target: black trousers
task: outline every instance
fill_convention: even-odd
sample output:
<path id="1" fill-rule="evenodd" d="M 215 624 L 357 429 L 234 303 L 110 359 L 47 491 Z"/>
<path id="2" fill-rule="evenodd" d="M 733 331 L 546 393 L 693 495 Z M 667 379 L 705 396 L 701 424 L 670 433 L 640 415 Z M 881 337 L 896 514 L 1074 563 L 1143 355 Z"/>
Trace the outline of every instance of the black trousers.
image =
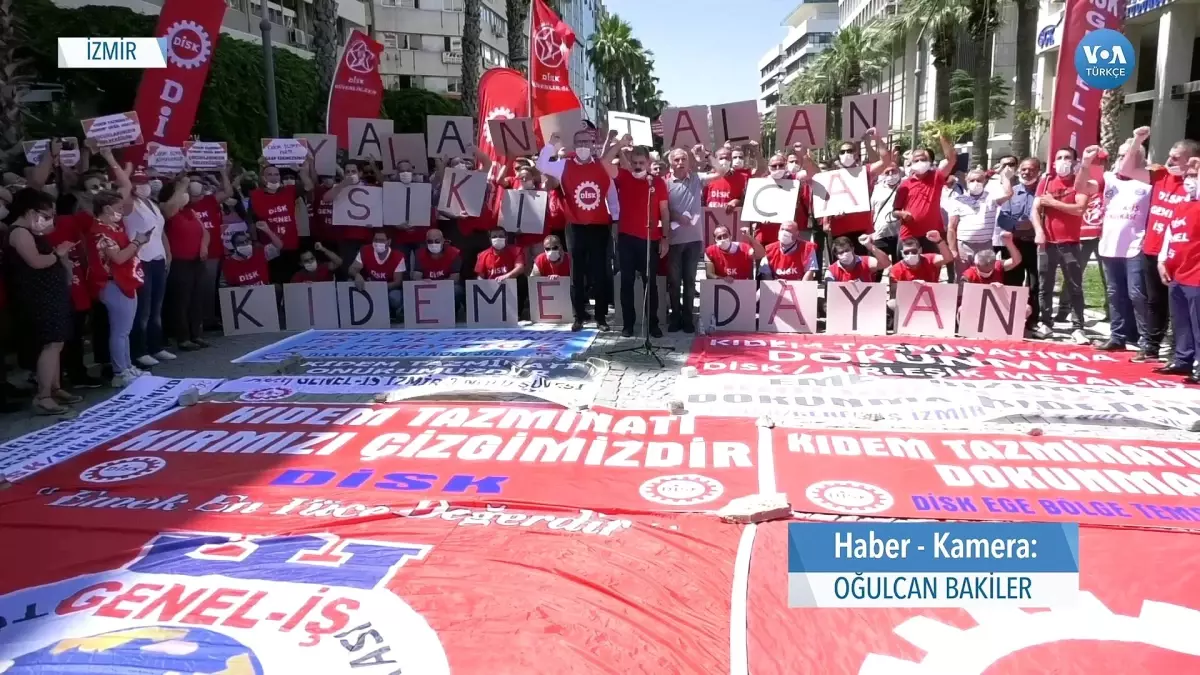
<path id="1" fill-rule="evenodd" d="M 1039 316 L 1040 278 L 1037 267 L 1038 246 L 1031 240 L 1016 239 L 1014 242 L 1022 258 L 1021 264 L 1014 269 L 1005 273 L 1004 281 L 1006 285 L 1016 286 L 1025 285 L 1030 287 L 1029 304 L 1031 308 L 1031 314 L 1025 325 L 1029 329 L 1033 329 L 1036 325 Z M 1010 258 L 1006 247 L 1000 247 L 999 252 L 999 257 L 1005 260 Z"/>
<path id="2" fill-rule="evenodd" d="M 1146 317 L 1147 331 L 1146 341 L 1148 353 L 1152 355 L 1157 354 L 1165 338 L 1170 319 L 1168 288 L 1162 281 L 1158 271 L 1158 264 L 1157 255 L 1144 255 L 1143 268 L 1143 275 L 1145 280 L 1147 309 Z"/>
<path id="3" fill-rule="evenodd" d="M 206 290 L 205 281 L 206 269 L 204 260 L 176 260 L 172 261 L 168 275 L 166 295 L 167 301 L 164 305 L 168 329 L 178 342 L 193 341 L 202 337 Z M 289 280 L 285 278 L 278 280 L 282 283 Z"/>
<path id="4" fill-rule="evenodd" d="M 73 330 L 71 339 L 64 343 L 61 362 L 62 368 L 69 378 L 78 379 L 88 374 L 84 359 L 84 337 L 90 312 L 86 310 L 81 311 L 75 310 L 73 314 Z"/>
<path id="5" fill-rule="evenodd" d="M 610 273 L 609 254 L 612 241 L 611 225 L 600 225 L 568 224 L 567 229 L 567 241 L 572 264 L 571 277 L 571 292 L 575 320 L 582 322 L 588 311 L 589 300 L 594 301 L 596 319 L 598 323 L 604 320 L 610 300 L 612 278 Z M 644 258 L 640 264 L 644 268 Z"/>
<path id="6" fill-rule="evenodd" d="M 650 328 L 658 327 L 658 295 L 656 285 L 656 279 L 658 255 L 658 244 L 623 233 L 618 235 L 616 250 L 620 268 L 620 293 L 623 327 L 629 331 L 636 322 L 637 314 L 644 307 L 636 303 L 634 293 L 634 284 L 636 276 L 642 276 L 645 296 L 649 303 L 646 319 Z M 652 260 L 647 268 L 647 244 L 651 247 L 650 256 Z"/>

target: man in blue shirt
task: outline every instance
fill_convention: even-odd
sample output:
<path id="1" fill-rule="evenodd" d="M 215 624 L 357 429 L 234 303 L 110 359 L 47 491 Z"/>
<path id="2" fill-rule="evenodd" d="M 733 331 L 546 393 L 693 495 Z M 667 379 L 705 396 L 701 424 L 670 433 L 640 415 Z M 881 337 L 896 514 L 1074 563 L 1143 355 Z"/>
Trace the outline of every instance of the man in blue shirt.
<path id="1" fill-rule="evenodd" d="M 1038 303 L 1040 284 L 1037 266 L 1037 246 L 1034 242 L 1035 233 L 1030 217 L 1041 172 L 1040 160 L 1030 157 L 1022 161 L 1016 170 L 1017 180 L 1013 186 L 1013 195 L 1001 208 L 997 217 L 997 228 L 1013 233 L 1015 245 L 1021 255 L 1021 264 L 1005 274 L 1004 283 L 1009 286 L 1026 285 L 1030 287 L 1029 304 L 1032 310 L 1026 328 L 1031 331 L 1035 326 L 1039 308 Z M 1016 157 L 1008 156 L 1001 160 L 1001 171 L 1011 171 L 1016 162 Z M 1004 259 L 1010 258 L 1007 248 L 997 247 L 997 253 Z"/>

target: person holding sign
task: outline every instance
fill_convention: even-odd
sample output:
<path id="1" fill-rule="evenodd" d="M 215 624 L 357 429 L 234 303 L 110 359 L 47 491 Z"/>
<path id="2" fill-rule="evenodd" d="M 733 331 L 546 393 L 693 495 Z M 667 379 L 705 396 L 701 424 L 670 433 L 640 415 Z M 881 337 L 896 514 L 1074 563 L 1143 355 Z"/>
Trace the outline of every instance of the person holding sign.
<path id="1" fill-rule="evenodd" d="M 372 245 L 361 248 L 349 270 L 349 275 L 359 290 L 364 291 L 366 281 L 387 283 L 387 290 L 390 312 L 393 319 L 399 321 L 403 304 L 402 284 L 406 271 L 405 256 L 403 252 L 392 247 L 388 234 L 382 230 L 374 232 Z"/>
<path id="2" fill-rule="evenodd" d="M 979 283 L 999 286 L 1004 285 L 1004 278 L 1005 274 L 1021 266 L 1021 254 L 1015 243 L 1013 233 L 1002 230 L 1000 237 L 1010 256 L 998 265 L 996 252 L 989 249 L 978 250 L 973 253 L 973 265 L 965 269 L 960 276 L 963 283 Z M 1031 309 L 1027 306 L 1027 314 L 1031 313 Z"/>
<path id="3" fill-rule="evenodd" d="M 1084 331 L 1083 269 L 1080 244 L 1083 213 L 1095 186 L 1089 178 L 1090 168 L 1099 151 L 1098 146 L 1091 146 L 1086 150 L 1081 166 L 1076 163 L 1078 157 L 1074 148 L 1065 147 L 1055 152 L 1054 174 L 1044 183 L 1033 205 L 1031 217 L 1035 230 L 1035 242 L 1038 246 L 1039 272 L 1040 279 L 1039 324 L 1034 333 L 1035 338 L 1046 339 L 1053 335 L 1053 296 L 1057 271 L 1061 265 L 1072 312 L 1072 339 L 1075 344 L 1086 345 L 1091 343 Z"/>
<path id="4" fill-rule="evenodd" d="M 531 272 L 531 276 L 539 276 L 553 279 L 563 277 L 569 278 L 571 273 L 571 264 L 569 255 L 563 250 L 563 246 L 559 237 L 555 235 L 548 235 L 543 242 L 543 252 L 536 257 Z"/>
<path id="5" fill-rule="evenodd" d="M 223 285 L 227 287 L 237 287 L 263 285 L 271 283 L 269 262 L 279 258 L 282 242 L 274 229 L 264 221 L 259 221 L 255 226 L 256 230 L 268 239 L 269 243 L 265 245 L 259 245 L 252 240 L 249 232 L 235 232 L 231 237 L 232 246 L 222 266 Z"/>
<path id="6" fill-rule="evenodd" d="M 322 242 L 318 241 L 314 243 L 312 251 L 305 251 L 301 253 L 300 258 L 301 269 L 295 272 L 291 279 L 291 283 L 309 283 L 330 282 L 334 281 L 336 271 L 342 267 L 343 262 L 342 258 L 325 247 Z M 319 263 L 316 254 L 321 253 L 325 258 L 325 263 Z"/>
<path id="7" fill-rule="evenodd" d="M 862 234 L 871 234 L 874 229 L 872 210 L 826 217 L 822 224 L 823 230 L 832 238 L 845 237 L 855 243 L 857 254 L 865 256 L 868 252 L 866 247 L 857 244 Z M 882 142 L 875 128 L 866 130 L 862 140 L 867 144 L 868 156 L 876 159 L 866 167 L 867 173 L 868 197 L 873 194 L 875 184 L 884 171 L 894 165 L 892 154 Z M 839 163 L 841 168 L 852 169 L 859 167 L 859 150 L 856 144 L 846 140 L 839 146 Z"/>
<path id="8" fill-rule="evenodd" d="M 749 178 L 756 172 L 757 164 L 753 164 L 751 169 L 747 167 L 744 150 L 723 146 L 714 153 L 717 162 L 711 166 L 712 172 L 711 177 L 705 182 L 703 199 L 705 206 L 711 208 L 724 208 L 730 213 L 741 206 Z"/>
<path id="9" fill-rule="evenodd" d="M 264 157 L 260 160 L 261 172 L 261 186 L 249 194 L 252 217 L 255 221 L 267 222 L 278 241 L 279 255 L 271 260 L 271 277 L 280 280 L 289 278 L 298 263 L 300 242 L 296 210 L 297 201 L 301 194 L 296 184 L 284 184 L 279 168 L 266 163 Z M 311 168 L 314 157 L 310 150 L 298 174 L 300 186 L 305 194 L 311 192 L 313 187 Z"/>
<path id="10" fill-rule="evenodd" d="M 811 210 L 812 194 L 809 177 L 818 171 L 807 150 L 801 149 L 789 157 L 795 158 L 800 173 L 794 173 L 788 170 L 789 161 L 782 152 L 774 154 L 767 163 L 768 176 L 774 180 L 796 180 L 800 182 L 800 188 L 793 214 L 793 221 L 799 223 L 808 223 Z M 754 234 L 757 240 L 765 246 L 777 241 L 781 223 L 771 222 L 763 222 L 754 224 Z"/>
<path id="11" fill-rule="evenodd" d="M 605 317 L 610 302 L 609 293 L 611 279 L 608 256 L 612 241 L 612 220 L 606 199 L 609 189 L 617 175 L 617 168 L 613 163 L 622 144 L 613 143 L 598 160 L 593 154 L 593 147 L 598 141 L 593 128 L 584 128 L 574 134 L 575 153 L 560 161 L 552 161 L 560 145 L 558 134 L 553 134 L 539 155 L 536 167 L 546 177 L 548 187 L 562 191 L 567 224 L 566 233 L 569 251 L 573 262 L 572 277 L 573 331 L 579 331 L 588 317 L 589 290 L 593 297 L 596 325 L 601 332 L 610 330 Z"/>
<path id="12" fill-rule="evenodd" d="M 760 277 L 764 279 L 787 280 L 815 280 L 819 265 L 819 258 L 816 245 L 810 241 L 800 239 L 800 225 L 793 220 L 783 224 L 779 233 L 779 240 L 766 246 L 759 268 Z M 854 261 L 849 266 L 854 267 Z"/>
<path id="13" fill-rule="evenodd" d="M 662 332 L 658 322 L 658 294 L 656 289 L 659 260 L 667 256 L 670 244 L 668 193 L 664 180 L 649 175 L 650 153 L 643 147 L 632 148 L 632 137 L 626 135 L 620 139 L 620 169 L 615 181 L 620 208 L 616 251 L 620 270 L 620 295 L 623 317 L 622 337 L 632 337 L 637 308 L 634 299 L 634 278 L 640 274 L 649 299 L 648 315 L 642 318 L 648 322 L 650 336 L 661 339 Z"/>
<path id="14" fill-rule="evenodd" d="M 943 134 L 939 139 L 943 156 L 935 172 L 932 167 L 932 154 L 927 148 L 916 148 L 911 151 L 911 175 L 902 181 L 895 196 L 893 216 L 900 222 L 900 239 L 917 241 L 923 254 L 938 254 L 941 247 L 925 235 L 936 231 L 940 236 L 946 232 L 946 226 L 942 219 L 941 208 L 942 195 L 947 181 L 952 174 L 956 157 L 954 146 L 950 138 Z"/>
<path id="15" fill-rule="evenodd" d="M 329 188 L 321 191 L 320 198 L 322 204 L 327 206 L 329 222 L 333 237 L 338 241 L 339 257 L 345 262 L 353 260 L 361 249 L 372 241 L 374 233 L 373 228 L 354 225 L 332 226 L 333 206 L 337 199 L 344 191 L 361 184 L 371 184 L 363 178 L 362 165 L 370 163 L 351 160 L 343 164 L 343 176 L 341 181 Z"/>
<path id="16" fill-rule="evenodd" d="M 707 278 L 733 280 L 749 280 L 754 278 L 754 271 L 757 265 L 765 256 L 765 251 L 756 238 L 752 237 L 749 226 L 741 228 L 741 241 L 735 242 L 729 229 L 723 225 L 714 228 L 713 235 L 715 243 L 706 249 L 706 270 Z"/>
<path id="17" fill-rule="evenodd" d="M 946 241 L 955 260 L 955 275 L 961 275 L 972 263 L 977 252 L 986 251 L 993 252 L 993 243 L 996 239 L 996 229 L 997 217 L 1000 207 L 1013 196 L 1013 188 L 1010 176 L 1004 173 L 999 174 L 999 188 L 991 191 L 986 191 L 987 173 L 981 168 L 976 168 L 967 173 L 967 189 L 965 193 L 952 196 L 948 204 L 958 218 L 951 218 Z"/>
<path id="18" fill-rule="evenodd" d="M 858 244 L 870 251 L 871 257 L 859 256 L 856 252 L 856 245 L 843 236 L 835 239 L 831 248 L 835 258 L 827 270 L 825 277 L 827 281 L 850 282 L 856 281 L 870 283 L 874 281 L 876 272 L 886 269 L 891 262 L 886 253 L 875 246 L 869 235 L 860 235 Z"/>
<path id="19" fill-rule="evenodd" d="M 938 250 L 936 254 L 921 253 L 929 246 L 914 238 L 903 239 L 900 243 L 901 261 L 891 266 L 889 274 L 892 282 L 907 281 L 917 281 L 929 283 L 939 283 L 942 268 L 952 263 L 954 259 L 946 242 L 937 231 L 929 231 L 924 239 Z"/>

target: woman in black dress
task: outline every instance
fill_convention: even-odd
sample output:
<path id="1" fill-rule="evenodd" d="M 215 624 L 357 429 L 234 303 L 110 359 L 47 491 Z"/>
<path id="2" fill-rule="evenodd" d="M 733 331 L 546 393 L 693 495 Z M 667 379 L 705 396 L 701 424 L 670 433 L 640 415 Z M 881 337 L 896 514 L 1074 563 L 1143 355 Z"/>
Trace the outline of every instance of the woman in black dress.
<path id="1" fill-rule="evenodd" d="M 62 404 L 76 403 L 83 399 L 61 389 L 61 352 L 65 341 L 70 338 L 73 325 L 70 295 L 70 261 L 67 255 L 76 242 L 65 242 L 53 248 L 44 236 L 54 227 L 55 201 L 46 193 L 26 187 L 15 194 L 10 208 L 13 225 L 8 234 L 9 251 L 6 260 L 9 273 L 9 289 L 18 330 L 23 332 L 33 348 L 39 350 L 36 367 L 38 390 L 32 406 L 36 414 L 61 415 L 71 411 Z"/>

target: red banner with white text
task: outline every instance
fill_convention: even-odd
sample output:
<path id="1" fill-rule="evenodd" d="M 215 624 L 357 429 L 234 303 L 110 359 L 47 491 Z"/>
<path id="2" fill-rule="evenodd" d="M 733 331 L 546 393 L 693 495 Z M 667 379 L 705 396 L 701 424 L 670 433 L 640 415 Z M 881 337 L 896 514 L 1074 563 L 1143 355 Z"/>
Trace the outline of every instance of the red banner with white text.
<path id="1" fill-rule="evenodd" d="M 955 520 L 1073 522 L 1112 526 L 1200 529 L 1200 444 L 1072 437 L 1009 435 L 1001 433 L 893 433 L 885 431 L 794 429 L 774 429 L 774 458 L 779 491 L 789 495 L 795 511 L 861 516 Z"/>
<path id="2" fill-rule="evenodd" d="M 166 68 L 145 70 L 140 84 L 135 103 L 144 141 L 180 148 L 191 134 L 218 39 L 227 4 L 222 0 L 167 0 L 160 13 L 154 36 L 167 42 Z M 125 156 L 139 164 L 142 160 L 145 145 L 125 150 Z"/>
<path id="3" fill-rule="evenodd" d="M 342 52 L 330 91 L 326 117 L 326 133 L 338 136 L 338 148 L 346 149 L 349 145 L 348 132 L 348 121 L 352 118 L 378 118 L 383 99 L 383 84 L 379 69 L 380 57 L 385 47 L 360 31 L 354 31 Z"/>
<path id="4" fill-rule="evenodd" d="M 548 115 L 581 108 L 580 101 L 570 85 L 570 53 L 576 42 L 576 37 L 572 29 L 542 0 L 533 0 L 531 8 L 532 16 L 529 54 L 530 82 L 533 89 L 533 115 L 535 119 Z"/>
<path id="5" fill-rule="evenodd" d="M 481 76 L 478 91 L 479 126 L 478 147 L 495 162 L 499 162 L 503 160 L 496 151 L 488 123 L 491 120 L 529 117 L 528 81 L 520 72 L 507 68 L 490 68 Z"/>
<path id="6" fill-rule="evenodd" d="M 1059 49 L 1049 132 L 1049 152 L 1052 160 L 1055 150 L 1068 146 L 1080 151 L 1099 140 L 1100 103 L 1103 91 L 1085 85 L 1079 77 L 1075 64 L 1076 53 L 1080 43 L 1086 35 L 1094 30 L 1105 29 L 1122 30 L 1125 3 L 1115 0 L 1108 2 L 1095 2 L 1091 0 L 1066 0 L 1063 15 L 1062 41 Z"/>

